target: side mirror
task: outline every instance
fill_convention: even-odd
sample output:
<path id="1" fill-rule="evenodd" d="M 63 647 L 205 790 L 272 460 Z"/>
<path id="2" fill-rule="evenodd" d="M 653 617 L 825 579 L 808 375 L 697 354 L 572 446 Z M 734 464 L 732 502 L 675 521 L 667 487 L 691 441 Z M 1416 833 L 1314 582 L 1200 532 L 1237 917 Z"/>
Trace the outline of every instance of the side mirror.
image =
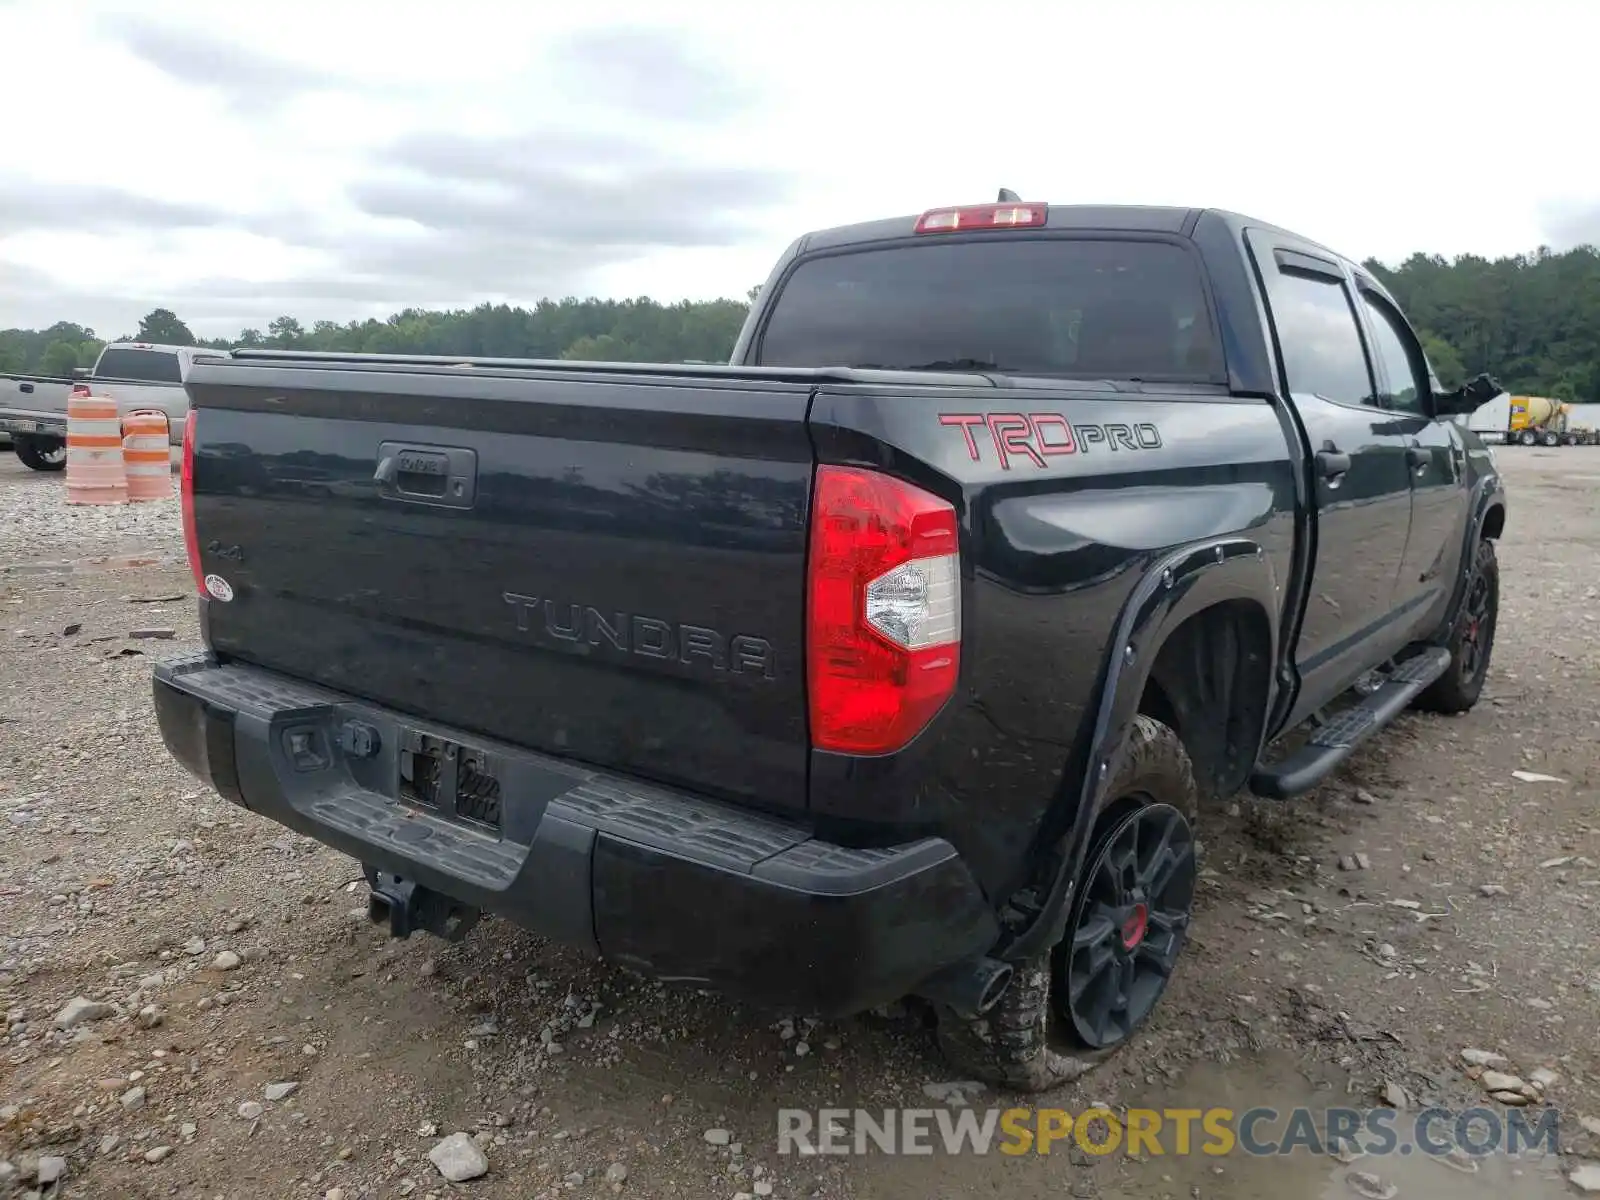
<path id="1" fill-rule="evenodd" d="M 71 377 L 77 379 L 87 379 L 92 377 L 92 367 L 73 367 L 71 373 Z"/>
<path id="2" fill-rule="evenodd" d="M 1481 374 L 1461 387 L 1446 393 L 1434 393 L 1434 411 L 1436 415 L 1445 416 L 1470 414 L 1497 396 L 1504 390 L 1497 381 L 1487 374 Z"/>

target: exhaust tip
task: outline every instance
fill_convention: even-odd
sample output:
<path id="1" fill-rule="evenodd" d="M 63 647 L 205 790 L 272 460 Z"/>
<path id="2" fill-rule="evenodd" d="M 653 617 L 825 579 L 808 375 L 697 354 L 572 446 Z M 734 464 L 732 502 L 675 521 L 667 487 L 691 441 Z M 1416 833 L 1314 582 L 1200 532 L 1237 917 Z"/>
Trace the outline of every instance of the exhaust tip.
<path id="1" fill-rule="evenodd" d="M 957 963 L 945 968 L 923 982 L 917 993 L 922 998 L 947 1005 L 963 1018 L 974 1019 L 990 1011 L 1002 998 L 1013 977 L 1014 969 L 1011 964 L 987 957 Z"/>
<path id="2" fill-rule="evenodd" d="M 981 993 L 977 1006 L 978 1015 L 985 1014 L 994 1008 L 1003 996 L 1013 978 L 1014 968 L 1009 964 L 998 964 L 998 969 L 993 971 L 991 977 Z"/>

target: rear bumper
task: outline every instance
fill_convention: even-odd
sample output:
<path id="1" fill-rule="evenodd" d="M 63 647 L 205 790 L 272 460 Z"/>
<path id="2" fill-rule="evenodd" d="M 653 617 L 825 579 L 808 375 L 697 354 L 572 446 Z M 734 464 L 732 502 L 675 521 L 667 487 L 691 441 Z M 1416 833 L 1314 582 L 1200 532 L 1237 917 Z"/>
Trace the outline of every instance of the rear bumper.
<path id="1" fill-rule="evenodd" d="M 369 866 L 659 978 L 692 982 L 756 1001 L 832 1015 L 849 1014 L 906 995 L 939 968 L 987 952 L 999 934 L 993 915 L 970 873 L 948 842 L 932 838 L 884 849 L 855 849 L 822 842 L 799 825 L 444 729 L 251 666 L 196 656 L 161 664 L 154 673 L 154 700 L 163 739 L 175 758 L 229 800 L 350 855 Z M 485 754 L 501 782 L 499 831 L 397 800 L 401 738 L 421 733 Z M 378 733 L 375 754 L 342 748 L 340 735 L 354 721 Z"/>
<path id="2" fill-rule="evenodd" d="M 32 435 L 65 438 L 67 429 L 65 414 L 8 409 L 0 410 L 0 435 Z"/>

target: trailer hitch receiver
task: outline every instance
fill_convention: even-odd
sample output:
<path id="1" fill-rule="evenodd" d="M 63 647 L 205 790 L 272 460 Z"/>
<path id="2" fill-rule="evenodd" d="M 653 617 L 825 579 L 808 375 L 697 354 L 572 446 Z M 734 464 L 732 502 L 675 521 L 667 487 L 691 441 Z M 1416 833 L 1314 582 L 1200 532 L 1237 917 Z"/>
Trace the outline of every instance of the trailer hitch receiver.
<path id="1" fill-rule="evenodd" d="M 427 932 L 453 942 L 462 940 L 481 918 L 481 910 L 461 903 L 401 876 L 363 867 L 370 890 L 368 917 L 375 924 L 388 924 L 390 936 L 403 939 L 418 931 Z"/>

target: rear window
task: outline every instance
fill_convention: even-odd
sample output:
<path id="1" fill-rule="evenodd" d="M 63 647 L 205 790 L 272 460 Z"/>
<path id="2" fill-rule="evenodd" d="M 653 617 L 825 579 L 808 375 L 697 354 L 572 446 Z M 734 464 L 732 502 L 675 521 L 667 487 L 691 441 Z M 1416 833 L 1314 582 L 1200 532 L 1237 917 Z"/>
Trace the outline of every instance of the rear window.
<path id="1" fill-rule="evenodd" d="M 925 242 L 818 257 L 798 265 L 778 294 L 760 346 L 759 363 L 776 366 L 843 366 L 886 369 L 992 369 L 1012 373 L 1143 380 L 1204 381 L 1220 377 L 1220 364 L 1197 263 L 1180 245 L 1152 241 L 989 237 L 979 240 Z"/>
<path id="2" fill-rule="evenodd" d="M 181 379 L 178 355 L 169 352 L 120 348 L 104 350 L 94 369 L 94 377 L 117 380 L 180 383 Z"/>

